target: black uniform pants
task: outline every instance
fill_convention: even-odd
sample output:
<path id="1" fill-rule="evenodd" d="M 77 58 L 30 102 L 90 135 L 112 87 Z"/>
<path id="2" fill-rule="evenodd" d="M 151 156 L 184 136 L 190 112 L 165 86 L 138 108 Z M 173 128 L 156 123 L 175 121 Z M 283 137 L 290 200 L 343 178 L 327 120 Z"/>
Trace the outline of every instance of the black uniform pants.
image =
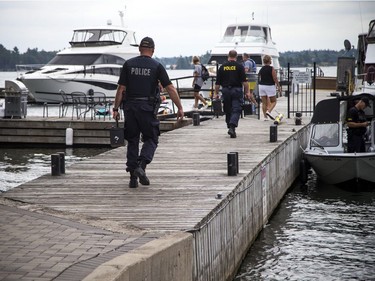
<path id="1" fill-rule="evenodd" d="M 153 102 L 145 101 L 126 101 L 123 106 L 124 110 L 124 116 L 125 120 L 124 127 L 124 136 L 128 143 L 127 150 L 127 171 L 133 171 L 138 165 L 138 161 L 143 161 L 148 165 L 152 160 L 158 144 L 158 140 L 160 133 L 159 127 L 160 123 L 154 114 L 154 106 Z M 139 153 L 140 136 L 142 133 L 142 138 L 143 144 L 140 152 Z"/>
<path id="2" fill-rule="evenodd" d="M 348 135 L 348 151 L 349 153 L 356 152 L 365 152 L 365 142 L 364 137 L 363 135 L 359 135 L 352 134 Z"/>
<path id="3" fill-rule="evenodd" d="M 244 102 L 243 95 L 243 91 L 241 87 L 234 87 L 230 88 L 224 87 L 222 90 L 223 97 L 224 111 L 226 115 L 226 119 L 227 127 L 229 128 L 230 126 L 237 127 L 241 113 L 242 109 L 242 106 Z"/>

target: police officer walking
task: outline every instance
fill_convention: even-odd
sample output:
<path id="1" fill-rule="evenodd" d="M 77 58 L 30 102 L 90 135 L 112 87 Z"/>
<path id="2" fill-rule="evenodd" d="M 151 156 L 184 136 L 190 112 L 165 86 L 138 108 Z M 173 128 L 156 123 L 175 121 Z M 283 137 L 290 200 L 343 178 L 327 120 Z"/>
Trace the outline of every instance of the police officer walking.
<path id="1" fill-rule="evenodd" d="M 367 130 L 367 126 L 370 124 L 367 122 L 364 110 L 367 107 L 371 107 L 369 101 L 368 97 L 362 97 L 353 107 L 349 109 L 346 119 L 348 128 L 347 130 L 348 146 L 348 152 L 365 152 L 365 143 L 364 136 Z"/>
<path id="2" fill-rule="evenodd" d="M 160 123 L 156 116 L 160 102 L 160 92 L 159 83 L 166 89 L 171 99 L 176 105 L 178 109 L 177 116 L 177 120 L 183 119 L 184 114 L 180 98 L 165 69 L 161 64 L 152 58 L 155 46 L 153 39 L 149 37 L 144 37 L 139 46 L 140 56 L 127 60 L 124 64 L 119 79 L 113 110 L 113 118 L 118 120 L 120 116 L 118 110 L 122 103 L 125 121 L 124 124 L 124 136 L 128 143 L 126 169 L 130 174 L 129 188 L 136 188 L 138 185 L 138 180 L 143 185 L 149 185 L 150 183 L 145 171 L 146 167 L 152 160 L 157 147 L 160 133 L 159 126 Z M 143 145 L 139 153 L 140 135 L 142 134 Z"/>
<path id="3" fill-rule="evenodd" d="M 221 65 L 217 73 L 217 79 L 215 85 L 215 98 L 219 98 L 218 97 L 220 86 L 222 87 L 222 93 L 225 115 L 226 113 L 225 119 L 228 129 L 229 127 L 228 133 L 231 138 L 236 138 L 236 134 L 235 129 L 238 125 L 239 119 L 241 114 L 244 94 L 245 91 L 246 97 L 250 100 L 251 96 L 249 90 L 248 84 L 246 78 L 244 67 L 243 65 L 237 62 L 237 53 L 235 50 L 231 50 L 228 55 L 228 62 Z"/>

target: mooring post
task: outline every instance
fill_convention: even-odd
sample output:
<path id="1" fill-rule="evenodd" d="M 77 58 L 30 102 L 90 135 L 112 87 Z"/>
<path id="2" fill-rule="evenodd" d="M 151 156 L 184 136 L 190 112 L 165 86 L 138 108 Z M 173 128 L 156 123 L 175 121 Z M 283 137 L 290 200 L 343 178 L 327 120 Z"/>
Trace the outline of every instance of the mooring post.
<path id="1" fill-rule="evenodd" d="M 59 176 L 61 174 L 60 167 L 60 155 L 58 154 L 52 154 L 51 157 L 51 172 L 52 176 Z"/>
<path id="2" fill-rule="evenodd" d="M 200 125 L 200 114 L 198 112 L 194 112 L 196 113 L 193 113 L 193 125 L 196 126 Z"/>
<path id="3" fill-rule="evenodd" d="M 277 142 L 277 125 L 274 124 L 270 126 L 270 142 Z"/>
<path id="4" fill-rule="evenodd" d="M 65 153 L 63 152 L 58 152 L 58 153 L 60 157 L 60 172 L 61 174 L 65 174 Z"/>
<path id="5" fill-rule="evenodd" d="M 238 169 L 236 164 L 237 162 L 237 157 L 236 153 L 232 152 L 231 152 L 227 154 L 227 164 L 228 176 L 236 176 L 237 174 L 237 169 Z"/>
<path id="6" fill-rule="evenodd" d="M 295 125 L 301 125 L 302 123 L 302 113 L 300 112 L 296 112 L 295 119 Z"/>
<path id="7" fill-rule="evenodd" d="M 234 153 L 236 158 L 235 157 L 236 162 L 235 160 L 236 168 L 236 172 L 238 175 L 239 171 L 239 161 L 238 152 L 231 152 L 229 153 Z"/>

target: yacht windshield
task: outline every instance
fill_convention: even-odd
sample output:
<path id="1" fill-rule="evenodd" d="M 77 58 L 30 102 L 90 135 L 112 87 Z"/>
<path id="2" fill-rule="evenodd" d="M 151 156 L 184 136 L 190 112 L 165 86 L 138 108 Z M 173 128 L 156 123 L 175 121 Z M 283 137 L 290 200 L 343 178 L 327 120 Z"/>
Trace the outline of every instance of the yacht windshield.
<path id="1" fill-rule="evenodd" d="M 94 29 L 88 30 L 78 30 L 74 31 L 73 37 L 70 43 L 72 47 L 73 46 L 80 47 L 84 46 L 101 45 L 105 45 L 122 44 L 127 34 L 125 31 L 121 30 Z"/>
<path id="2" fill-rule="evenodd" d="M 266 42 L 267 34 L 267 29 L 266 27 L 258 26 L 238 25 L 240 26 L 229 26 L 226 30 L 224 36 L 222 40 L 223 43 L 236 42 L 257 42 L 264 43 Z"/>

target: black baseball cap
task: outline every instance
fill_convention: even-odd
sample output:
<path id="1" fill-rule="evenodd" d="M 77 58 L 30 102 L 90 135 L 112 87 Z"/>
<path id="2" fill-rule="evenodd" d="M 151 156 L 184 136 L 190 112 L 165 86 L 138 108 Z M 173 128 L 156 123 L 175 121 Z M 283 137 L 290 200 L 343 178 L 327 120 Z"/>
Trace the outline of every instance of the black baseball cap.
<path id="1" fill-rule="evenodd" d="M 369 99 L 367 97 L 363 97 L 362 99 L 361 97 L 361 101 L 363 101 L 366 105 L 367 107 L 371 107 L 370 102 L 369 104 Z"/>
<path id="2" fill-rule="evenodd" d="M 155 46 L 153 39 L 149 37 L 146 37 L 141 40 L 140 47 L 150 48 L 154 48 Z"/>

